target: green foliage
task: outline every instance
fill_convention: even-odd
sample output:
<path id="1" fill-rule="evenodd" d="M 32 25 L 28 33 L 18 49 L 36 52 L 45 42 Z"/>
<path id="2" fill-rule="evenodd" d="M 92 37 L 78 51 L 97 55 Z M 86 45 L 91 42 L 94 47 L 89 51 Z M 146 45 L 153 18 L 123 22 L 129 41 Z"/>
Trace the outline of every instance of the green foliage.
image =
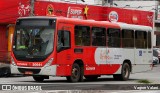
<path id="1" fill-rule="evenodd" d="M 153 83 L 151 82 L 150 81 L 146 79 L 141 79 L 143 80 L 138 80 L 138 83 L 142 83 L 146 84 Z"/>

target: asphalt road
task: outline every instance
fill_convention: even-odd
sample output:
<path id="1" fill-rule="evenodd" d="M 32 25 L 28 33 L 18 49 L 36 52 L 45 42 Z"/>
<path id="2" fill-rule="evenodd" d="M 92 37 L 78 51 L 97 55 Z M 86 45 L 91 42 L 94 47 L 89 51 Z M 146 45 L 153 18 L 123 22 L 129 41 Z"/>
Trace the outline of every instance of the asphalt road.
<path id="1" fill-rule="evenodd" d="M 144 92 L 138 90 L 142 90 L 147 93 L 160 93 L 160 65 L 156 65 L 156 67 L 155 65 L 152 71 L 151 71 L 140 73 L 132 74 L 130 75 L 130 79 L 127 81 L 117 81 L 113 79 L 113 76 L 104 76 L 100 77 L 97 81 L 88 81 L 84 80 L 84 82 L 72 83 L 67 82 L 66 78 L 64 77 L 50 77 L 50 79 L 47 79 L 43 82 L 35 82 L 31 76 L 27 76 L 25 77 L 21 76 L 5 77 L 1 77 L 0 80 L 0 84 L 5 85 L 10 85 L 12 88 L 12 90 L 18 90 L 21 92 L 26 89 L 26 92 L 30 92 L 28 91 L 28 87 L 36 91 L 30 91 L 35 93 L 39 93 L 40 92 L 45 93 L 43 92 L 50 93 L 59 93 L 57 90 L 60 90 L 60 93 L 96 93 L 105 93 L 106 91 L 110 93 L 132 93 L 142 93 Z M 148 84 L 144 84 L 137 82 L 140 80 L 142 80 L 145 79 L 151 82 L 148 86 Z M 37 90 L 33 88 L 30 87 L 34 87 L 37 86 Z M 8 93 L 8 91 L 2 91 L 5 93 L 7 92 Z M 149 88 L 155 88 L 153 89 L 147 89 Z M 70 91 L 64 91 L 66 90 L 72 90 Z M 2 88 L 3 87 L 0 87 L 0 91 Z M 40 91 L 38 92 L 37 91 L 38 89 Z M 119 90 L 118 92 L 115 90 Z M 16 93 L 19 91 L 14 92 Z M 74 91 L 77 90 L 79 91 Z M 20 87 L 18 86 L 22 86 Z M 17 88 L 19 87 L 19 89 Z M 13 92 L 15 91 L 11 91 Z M 92 91 L 93 90 L 95 91 Z M 149 91 L 151 92 L 148 92 Z"/>

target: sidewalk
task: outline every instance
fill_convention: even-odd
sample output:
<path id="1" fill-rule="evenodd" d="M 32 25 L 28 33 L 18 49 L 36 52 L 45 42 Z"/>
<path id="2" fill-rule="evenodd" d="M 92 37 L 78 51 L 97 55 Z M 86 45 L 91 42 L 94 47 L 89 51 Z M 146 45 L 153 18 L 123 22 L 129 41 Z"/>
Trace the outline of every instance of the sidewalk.
<path id="1" fill-rule="evenodd" d="M 147 72 L 141 73 L 139 73 L 131 74 L 130 79 L 138 79 L 139 80 L 146 79 L 153 83 L 150 84 L 160 84 L 160 64 L 158 64 L 154 66 L 153 69 L 153 70 Z"/>

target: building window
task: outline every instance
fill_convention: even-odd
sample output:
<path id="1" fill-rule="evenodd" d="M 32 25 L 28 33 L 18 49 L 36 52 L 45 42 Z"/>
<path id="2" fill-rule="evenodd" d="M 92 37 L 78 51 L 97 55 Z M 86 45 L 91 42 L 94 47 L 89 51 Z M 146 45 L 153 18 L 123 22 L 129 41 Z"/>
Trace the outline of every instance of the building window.
<path id="1" fill-rule="evenodd" d="M 75 26 L 75 45 L 82 46 L 90 46 L 90 40 L 91 42 L 90 37 L 90 27 L 88 26 Z"/>

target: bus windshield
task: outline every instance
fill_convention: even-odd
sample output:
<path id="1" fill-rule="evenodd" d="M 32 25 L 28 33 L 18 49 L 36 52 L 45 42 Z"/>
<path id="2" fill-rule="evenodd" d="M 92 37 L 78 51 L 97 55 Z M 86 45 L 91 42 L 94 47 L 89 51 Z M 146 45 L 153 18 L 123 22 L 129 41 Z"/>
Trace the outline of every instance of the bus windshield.
<path id="1" fill-rule="evenodd" d="M 54 33 L 54 29 L 53 27 L 45 26 L 17 26 L 15 31 L 14 38 L 13 47 L 13 51 L 17 60 L 28 61 L 43 61 L 51 52 L 52 54 L 53 49 L 54 37 L 53 39 Z"/>

